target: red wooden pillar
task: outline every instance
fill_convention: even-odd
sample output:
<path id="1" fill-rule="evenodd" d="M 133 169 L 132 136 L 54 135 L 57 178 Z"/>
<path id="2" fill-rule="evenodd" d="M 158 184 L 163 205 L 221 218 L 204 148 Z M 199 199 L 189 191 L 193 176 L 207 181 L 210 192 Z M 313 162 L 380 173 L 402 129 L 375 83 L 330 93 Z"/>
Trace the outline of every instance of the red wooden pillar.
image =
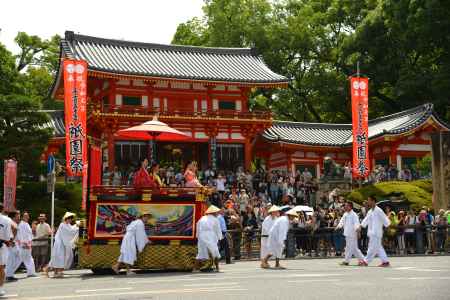
<path id="1" fill-rule="evenodd" d="M 251 139 L 250 137 L 246 137 L 244 145 L 244 152 L 245 168 L 246 170 L 250 170 L 251 166 L 252 156 L 252 150 Z"/>
<path id="2" fill-rule="evenodd" d="M 293 174 L 294 170 L 293 172 L 292 163 L 292 153 L 293 152 L 289 151 L 284 152 L 286 153 L 287 161 L 287 170 L 288 174 Z"/>
<path id="3" fill-rule="evenodd" d="M 111 131 L 108 135 L 107 139 L 108 141 L 108 166 L 109 172 L 112 172 L 114 170 L 115 162 L 115 152 L 114 137 L 112 132 Z"/>

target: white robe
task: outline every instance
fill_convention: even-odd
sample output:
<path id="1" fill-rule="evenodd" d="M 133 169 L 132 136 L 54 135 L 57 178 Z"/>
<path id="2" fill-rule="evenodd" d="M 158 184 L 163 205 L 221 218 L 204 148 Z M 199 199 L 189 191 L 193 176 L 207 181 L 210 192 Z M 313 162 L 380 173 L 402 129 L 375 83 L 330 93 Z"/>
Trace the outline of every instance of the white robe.
<path id="1" fill-rule="evenodd" d="M 365 258 L 365 262 L 370 263 L 377 254 L 383 263 L 388 261 L 386 253 L 382 245 L 383 227 L 387 227 L 390 225 L 390 221 L 383 211 L 377 206 L 373 207 L 375 208 L 369 210 L 364 220 L 362 221 L 361 226 L 368 227 L 368 232 L 367 234 L 369 238 L 368 250 Z"/>
<path id="2" fill-rule="evenodd" d="M 49 263 L 49 267 L 56 268 L 65 269 L 69 269 L 73 262 L 73 251 L 76 241 L 78 237 L 79 229 L 77 225 L 73 225 L 67 224 L 63 222 L 59 225 L 54 241 L 54 246 L 53 244 L 51 259 Z"/>
<path id="3" fill-rule="evenodd" d="M 196 259 L 199 260 L 206 260 L 210 258 L 209 253 L 211 254 L 213 258 L 220 258 L 220 255 L 218 245 L 219 240 L 223 239 L 222 233 L 218 219 L 212 215 L 205 215 L 197 222 L 196 229 L 196 234 L 198 241 L 198 253 Z"/>
<path id="4" fill-rule="evenodd" d="M 17 244 L 17 243 L 14 244 L 16 245 L 7 248 L 7 254 L 6 273 L 6 277 L 13 277 L 16 269 L 17 269 L 16 264 L 20 261 L 19 252 L 19 248 Z M 7 217 L 10 222 L 11 228 L 13 228 L 17 229 L 17 223 L 14 222 L 11 218 Z M 11 239 L 14 239 L 14 242 L 18 242 L 17 241 L 16 237 L 14 237 L 14 235 L 13 231 L 11 231 L 12 235 L 11 234 Z"/>
<path id="5" fill-rule="evenodd" d="M 145 231 L 145 224 L 141 219 L 137 219 L 129 224 L 126 229 L 126 232 L 122 240 L 120 251 L 120 255 L 118 259 L 118 263 L 124 263 L 129 265 L 133 265 L 137 258 L 137 252 L 142 252 L 148 242 L 149 242 L 148 237 Z"/>
<path id="6" fill-rule="evenodd" d="M 23 262 L 27 270 L 27 275 L 35 275 L 35 267 L 34 260 L 32 256 L 31 244 L 33 239 L 32 230 L 30 226 L 27 222 L 21 221 L 18 226 L 17 231 L 16 239 L 17 247 L 18 259 L 15 260 L 15 265 L 11 266 L 10 272 L 15 273 L 21 264 Z"/>
<path id="7" fill-rule="evenodd" d="M 277 258 L 281 258 L 285 244 L 284 241 L 286 240 L 290 222 L 287 216 L 283 216 L 276 219 L 269 233 L 268 243 L 269 253 Z"/>
<path id="8" fill-rule="evenodd" d="M 276 217 L 274 218 L 270 215 L 264 219 L 264 220 L 262 224 L 261 239 L 261 244 L 260 255 L 261 259 L 265 258 L 266 256 L 270 254 L 268 240 L 268 236 L 271 229 L 277 218 Z"/>
<path id="9" fill-rule="evenodd" d="M 345 262 L 349 262 L 353 255 L 359 259 L 364 259 L 363 255 L 358 247 L 358 237 L 357 230 L 360 224 L 359 219 L 356 213 L 352 210 L 349 212 L 345 212 L 340 221 L 337 228 L 344 228 L 344 235 L 346 239 L 345 256 Z"/>

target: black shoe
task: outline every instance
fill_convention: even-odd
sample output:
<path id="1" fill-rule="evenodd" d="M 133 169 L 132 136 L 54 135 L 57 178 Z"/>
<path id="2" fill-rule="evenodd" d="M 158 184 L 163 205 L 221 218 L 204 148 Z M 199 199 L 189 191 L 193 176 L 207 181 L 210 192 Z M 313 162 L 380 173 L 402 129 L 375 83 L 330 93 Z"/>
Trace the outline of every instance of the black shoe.
<path id="1" fill-rule="evenodd" d="M 7 277 L 4 279 L 8 282 L 11 282 L 18 281 L 18 279 L 14 277 Z"/>

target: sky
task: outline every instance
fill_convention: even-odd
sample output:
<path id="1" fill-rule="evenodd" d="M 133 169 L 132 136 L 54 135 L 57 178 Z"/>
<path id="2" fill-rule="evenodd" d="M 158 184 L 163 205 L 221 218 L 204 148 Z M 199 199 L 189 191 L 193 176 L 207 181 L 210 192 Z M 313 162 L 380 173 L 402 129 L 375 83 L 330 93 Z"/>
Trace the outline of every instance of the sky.
<path id="1" fill-rule="evenodd" d="M 72 1 L 56 0 L 1 0 L 0 11 L 0 43 L 4 44 L 11 51 L 17 54 L 18 48 L 13 41 L 18 31 L 23 31 L 31 35 L 36 35 L 46 39 L 56 34 L 63 36 L 66 30 L 70 30 L 80 34 L 108 38 L 121 39 L 133 41 L 159 43 L 166 44 L 170 43 L 178 25 L 194 17 L 202 17 L 203 0 L 76 0 Z"/>

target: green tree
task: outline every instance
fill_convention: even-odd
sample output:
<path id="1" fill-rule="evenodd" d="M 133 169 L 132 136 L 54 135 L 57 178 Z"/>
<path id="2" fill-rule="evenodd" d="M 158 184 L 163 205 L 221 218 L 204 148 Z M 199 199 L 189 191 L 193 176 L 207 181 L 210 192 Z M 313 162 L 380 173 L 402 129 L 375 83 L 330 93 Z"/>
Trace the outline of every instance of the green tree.
<path id="1" fill-rule="evenodd" d="M 28 34 L 24 32 L 19 32 L 16 37 L 15 40 L 21 51 L 16 56 L 16 68 L 20 73 L 18 80 L 18 84 L 22 89 L 23 93 L 37 99 L 42 104 L 44 109 L 63 109 L 63 104 L 55 101 L 49 97 L 49 91 L 53 82 L 53 78 L 56 73 L 59 66 L 59 51 L 60 37 L 56 35 L 46 41 L 37 36 Z"/>
<path id="2" fill-rule="evenodd" d="M 15 57 L 0 44 L 0 108 L 0 168 L 3 172 L 3 160 L 12 157 L 19 161 L 19 173 L 28 176 L 38 176 L 41 172 L 40 157 L 51 135 L 51 129 L 46 129 L 45 125 L 49 120 L 47 114 L 39 111 L 42 107 L 42 101 L 47 93 L 46 89 L 49 83 L 49 74 L 45 72 L 45 67 L 29 67 L 21 72 L 15 63 Z M 44 82 L 37 78 L 47 78 Z"/>
<path id="3" fill-rule="evenodd" d="M 344 50 L 347 56 L 352 56 L 362 62 L 364 72 L 370 77 L 371 99 L 373 105 L 379 109 L 378 114 L 390 113 L 428 102 L 436 104 L 436 110 L 449 120 L 450 100 L 450 90 L 446 87 L 450 86 L 450 2 L 433 0 L 422 1 L 408 0 L 393 1 L 389 0 L 383 0 L 375 7 L 359 25 L 353 35 L 349 38 Z"/>
<path id="4" fill-rule="evenodd" d="M 3 107 L 0 111 L 0 158 L 3 160 L 9 158 L 15 158 L 19 163 L 20 173 L 29 176 L 36 176 L 41 173 L 40 166 L 40 157 L 44 150 L 52 133 L 51 129 L 44 126 L 49 120 L 46 113 L 39 112 L 40 107 L 40 103 L 24 95 L 0 95 L 0 107 Z"/>
<path id="5" fill-rule="evenodd" d="M 271 91 L 258 91 L 252 103 L 263 104 L 272 109 L 279 118 L 301 121 L 349 122 L 351 118 L 348 76 L 356 73 L 356 63 L 360 60 L 362 73 L 370 78 L 370 115 L 374 117 L 427 102 L 435 103 L 439 112 L 448 112 L 449 90 L 444 88 L 450 81 L 449 37 L 450 23 L 450 2 L 431 0 L 426 1 L 408 0 L 368 0 L 362 1 L 340 0 L 288 0 L 272 2 L 264 0 L 206 0 L 204 7 L 204 16 L 201 22 L 193 20 L 179 26 L 173 40 L 177 44 L 188 44 L 193 42 L 197 45 L 233 47 L 256 47 L 271 69 L 291 79 L 287 89 Z M 261 101 L 260 95 L 265 97 L 266 101 Z"/>

